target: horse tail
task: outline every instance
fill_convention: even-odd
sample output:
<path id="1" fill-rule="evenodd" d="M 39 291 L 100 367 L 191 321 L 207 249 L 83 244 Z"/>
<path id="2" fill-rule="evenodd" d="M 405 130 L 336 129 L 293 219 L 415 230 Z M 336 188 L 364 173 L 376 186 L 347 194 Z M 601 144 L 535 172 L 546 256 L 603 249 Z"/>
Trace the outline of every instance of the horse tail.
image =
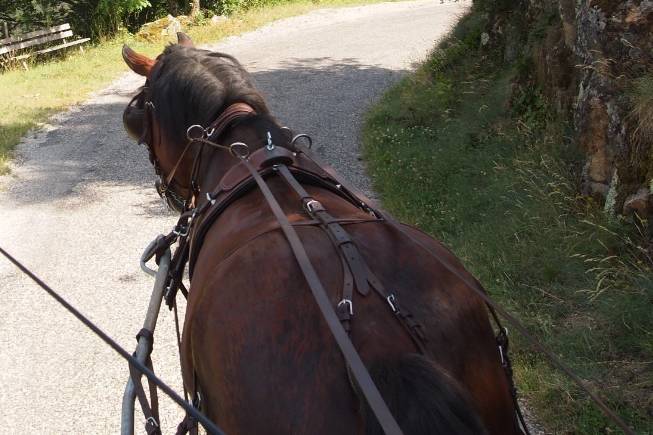
<path id="1" fill-rule="evenodd" d="M 443 370 L 420 354 L 408 354 L 391 361 L 385 360 L 372 365 L 370 373 L 376 385 L 402 430 L 406 435 L 446 434 L 475 435 L 487 433 L 479 417 L 468 396 L 455 380 Z M 365 403 L 365 435 L 384 435 L 382 430 L 369 406 Z"/>

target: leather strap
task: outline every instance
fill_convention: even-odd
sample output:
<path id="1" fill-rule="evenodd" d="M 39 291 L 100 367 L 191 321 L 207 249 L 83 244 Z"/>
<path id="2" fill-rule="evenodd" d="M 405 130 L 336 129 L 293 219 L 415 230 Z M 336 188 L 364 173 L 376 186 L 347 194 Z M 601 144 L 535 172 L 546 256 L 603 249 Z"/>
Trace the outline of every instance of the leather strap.
<path id="1" fill-rule="evenodd" d="M 420 353 L 427 355 L 426 339 L 421 326 L 409 312 L 400 308 L 397 296 L 386 291 L 380 280 L 371 272 L 362 255 L 345 229 L 339 224 L 334 219 L 319 202 L 315 201 L 312 197 L 295 178 L 289 169 L 284 166 L 279 166 L 278 171 L 287 184 L 295 191 L 302 201 L 309 214 L 321 222 L 323 228 L 339 251 L 343 264 L 345 286 L 347 282 L 347 272 L 351 271 L 359 293 L 364 296 L 368 296 L 370 287 L 387 303 L 414 343 Z M 337 307 L 346 330 L 349 325 L 349 316 L 353 315 L 353 302 L 350 294 L 344 297 Z"/>
<path id="2" fill-rule="evenodd" d="M 319 202 L 315 201 L 312 197 L 291 174 L 288 168 L 284 165 L 279 165 L 278 170 L 285 182 L 297 193 L 301 200 L 304 207 L 310 215 L 321 222 L 322 226 L 329 235 L 334 243 L 340 251 L 352 274 L 355 282 L 357 291 L 365 297 L 369 292 L 369 288 L 367 272 L 367 268 L 359 251 L 348 234 L 322 206 Z"/>
<path id="3" fill-rule="evenodd" d="M 387 291 L 379 279 L 368 269 L 367 272 L 370 285 L 379 296 L 386 301 L 393 312 L 421 354 L 428 356 L 432 356 L 426 346 L 427 339 L 423 331 L 423 326 L 413 318 L 413 315 L 402 307 L 396 295 Z"/>
<path id="4" fill-rule="evenodd" d="M 254 167 L 246 159 L 242 162 L 248 170 L 260 189 L 265 199 L 279 223 L 319 308 L 342 353 L 346 363 L 362 393 L 386 435 L 399 435 L 403 433 L 387 406 L 343 327 L 332 307 L 329 299 L 296 231 L 289 222 L 286 215 L 283 211 L 265 182 Z"/>
<path id="5" fill-rule="evenodd" d="M 250 115 L 254 115 L 258 112 L 247 103 L 238 102 L 227 107 L 213 123 L 211 123 L 207 129 L 208 131 L 213 130 L 207 139 L 210 140 L 217 140 L 230 124 L 238 118 Z"/>
<path id="6" fill-rule="evenodd" d="M 427 253 L 440 262 L 440 264 L 479 296 L 485 303 L 493 317 L 499 326 L 497 312 L 525 337 L 531 347 L 543 354 L 552 366 L 556 368 L 575 383 L 580 389 L 586 393 L 602 412 L 623 430 L 627 434 L 634 434 L 633 430 L 594 392 L 589 389 L 580 378 L 565 365 L 547 348 L 526 329 L 522 323 L 491 299 L 478 283 L 474 283 L 462 275 L 448 263 L 443 261 L 440 256 L 429 247 L 416 238 L 407 230 L 408 226 L 398 222 L 389 214 L 374 208 L 373 212 L 378 216 L 386 220 L 388 224 L 397 230 Z M 364 209 L 376 204 L 361 192 L 342 179 L 331 166 L 325 163 L 306 147 L 298 146 L 298 150 L 314 161 L 333 177 L 343 188 L 362 201 Z M 519 419 L 523 421 L 522 413 L 516 398 L 513 398 L 515 408 Z M 527 435 L 529 429 L 524 425 Z"/>
<path id="7" fill-rule="evenodd" d="M 151 405 L 149 403 L 141 382 L 141 373 L 134 367 L 130 363 L 129 367 L 130 375 L 134 387 L 134 391 L 139 401 L 143 415 L 145 418 L 145 430 L 148 435 L 161 435 L 159 415 L 158 414 L 158 397 L 155 385 L 148 381 L 150 391 Z M 151 358 L 148 354 L 145 364 L 152 371 L 152 363 Z"/>

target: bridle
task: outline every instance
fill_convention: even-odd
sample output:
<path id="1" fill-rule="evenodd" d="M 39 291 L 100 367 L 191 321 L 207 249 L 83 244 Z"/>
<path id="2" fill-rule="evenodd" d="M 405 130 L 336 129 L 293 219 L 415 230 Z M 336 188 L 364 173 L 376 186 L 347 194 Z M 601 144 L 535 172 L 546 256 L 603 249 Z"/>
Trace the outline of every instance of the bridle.
<path id="1" fill-rule="evenodd" d="M 127 131 L 134 135 L 141 128 L 140 136 L 136 136 L 139 144 L 143 144 L 147 147 L 150 161 L 158 178 L 155 182 L 156 191 L 171 209 L 180 212 L 186 211 L 194 206 L 195 198 L 199 193 L 198 173 L 201 163 L 201 159 L 205 146 L 226 149 L 235 157 L 240 158 L 247 157 L 249 150 L 246 144 L 237 141 L 229 146 L 221 145 L 218 140 L 233 122 L 244 117 L 256 115 L 256 110 L 247 103 L 239 102 L 231 104 L 221 111 L 217 118 L 207 127 L 195 124 L 188 127 L 186 133 L 187 143 L 177 160 L 168 174 L 164 172 L 154 150 L 161 140 L 160 126 L 154 118 L 156 108 L 149 95 L 149 84 L 147 80 L 145 85 L 138 94 L 134 96 L 123 113 L 123 121 Z M 201 144 L 194 156 L 188 187 L 184 187 L 175 179 L 175 175 L 183 160 L 192 146 L 197 143 Z"/>

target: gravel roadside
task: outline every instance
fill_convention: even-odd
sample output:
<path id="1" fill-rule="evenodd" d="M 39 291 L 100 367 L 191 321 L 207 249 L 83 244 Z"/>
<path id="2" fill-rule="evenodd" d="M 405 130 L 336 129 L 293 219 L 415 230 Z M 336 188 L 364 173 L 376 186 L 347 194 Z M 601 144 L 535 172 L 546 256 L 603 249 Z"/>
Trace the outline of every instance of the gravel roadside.
<path id="1" fill-rule="evenodd" d="M 152 187 L 154 178 L 145 150 L 127 138 L 121 125 L 121 111 L 143 79 L 128 73 L 84 103 L 52 118 L 46 127 L 29 135 L 18 147 L 18 157 L 9 176 L 0 177 L 0 243 L 130 350 L 135 346 L 134 336 L 143 321 L 152 281 L 139 270 L 138 259 L 143 248 L 156 234 L 169 230 L 175 217 L 164 209 Z M 253 74 L 279 120 L 295 130 L 312 134 L 319 152 L 343 174 L 370 194 L 370 185 L 359 157 L 359 134 L 363 113 L 385 89 L 413 67 L 469 6 L 469 1 L 441 4 L 436 0 L 422 0 L 340 9 L 326 9 L 273 23 L 255 31 L 209 47 L 235 55 Z M 0 261 L 0 408 L 1 433 L 118 433 L 122 391 L 127 377 L 126 364 L 5 261 Z M 154 357 L 155 371 L 180 392 L 181 388 L 172 317 L 164 309 L 156 333 Z M 172 432 L 182 414 L 169 400 L 162 398 L 163 432 Z"/>

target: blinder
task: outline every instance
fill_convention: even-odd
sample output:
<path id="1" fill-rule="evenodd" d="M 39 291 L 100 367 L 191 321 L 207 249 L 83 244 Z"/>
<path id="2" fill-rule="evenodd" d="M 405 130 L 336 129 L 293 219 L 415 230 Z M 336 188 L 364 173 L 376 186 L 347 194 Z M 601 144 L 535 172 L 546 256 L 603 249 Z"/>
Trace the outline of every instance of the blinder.
<path id="1" fill-rule="evenodd" d="M 123 125 L 128 134 L 134 139 L 141 141 L 145 132 L 144 124 L 145 124 L 145 87 L 140 92 L 133 97 L 123 112 Z"/>
<path id="2" fill-rule="evenodd" d="M 247 154 L 247 145 L 235 143 L 228 147 L 213 143 L 207 140 L 214 136 L 218 136 L 229 124 L 239 117 L 256 113 L 252 107 L 245 103 L 233 103 L 206 129 L 198 125 L 191 125 L 187 131 L 188 144 L 170 173 L 164 174 L 154 151 L 153 141 L 160 140 L 160 134 L 156 137 L 153 127 L 156 131 L 154 116 L 155 105 L 149 100 L 149 84 L 147 80 L 145 85 L 138 94 L 133 97 L 123 112 L 123 125 L 130 136 L 138 140 L 139 144 L 145 144 L 148 148 L 150 160 L 159 179 L 155 183 L 156 191 L 172 210 L 182 213 L 187 210 L 188 203 L 192 201 L 192 197 L 200 190 L 195 183 L 195 173 L 198 168 L 202 147 L 194 160 L 191 186 L 187 189 L 180 189 L 173 177 L 178 166 L 187 151 L 192 144 L 198 142 L 209 143 L 213 146 L 221 147 L 229 150 L 232 155 L 241 158 L 245 155 L 239 145 L 243 145 Z M 278 163 L 287 163 L 287 156 L 277 151 L 273 160 Z M 275 151 L 274 145 L 269 143 L 270 151 Z M 183 190 L 187 190 L 187 195 L 182 195 Z"/>
<path id="3" fill-rule="evenodd" d="M 171 187 L 172 182 L 168 184 L 160 167 L 153 150 L 151 142 L 150 119 L 153 114 L 148 112 L 154 109 L 154 105 L 150 102 L 145 100 L 148 90 L 147 82 L 140 92 L 133 97 L 123 112 L 123 121 L 124 127 L 130 137 L 134 138 L 141 144 L 145 144 L 148 149 L 150 161 L 154 167 L 155 172 L 159 179 L 155 181 L 155 188 L 158 194 L 172 210 L 182 213 L 185 210 L 186 200 L 182 195 Z"/>

